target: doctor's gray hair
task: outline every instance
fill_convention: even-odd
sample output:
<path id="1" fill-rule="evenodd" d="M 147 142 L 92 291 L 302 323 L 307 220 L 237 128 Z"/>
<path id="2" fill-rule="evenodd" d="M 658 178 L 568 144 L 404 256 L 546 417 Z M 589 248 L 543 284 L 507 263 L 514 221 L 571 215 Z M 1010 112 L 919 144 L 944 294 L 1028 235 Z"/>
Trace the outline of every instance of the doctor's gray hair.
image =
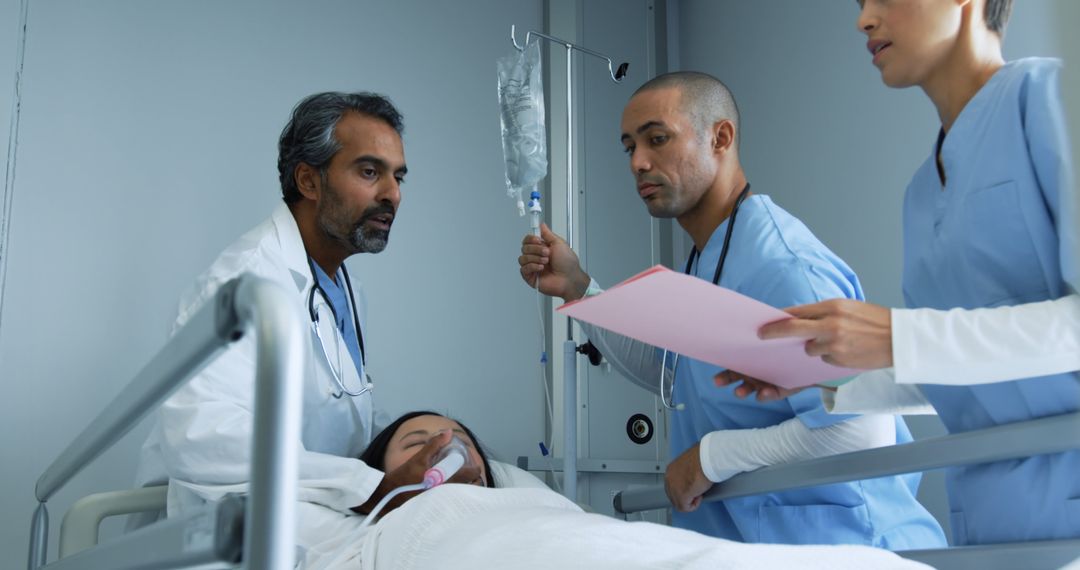
<path id="1" fill-rule="evenodd" d="M 325 92 L 309 96 L 297 104 L 288 123 L 282 131 L 279 141 L 278 169 L 284 202 L 291 205 L 302 198 L 295 179 L 296 168 L 302 163 L 317 169 L 324 175 L 332 158 L 342 147 L 334 135 L 335 128 L 346 112 L 356 112 L 385 122 L 401 135 L 404 129 L 402 115 L 388 98 L 382 95 L 369 92 L 346 93 L 338 92 Z"/>
<path id="2" fill-rule="evenodd" d="M 671 88 L 678 89 L 681 95 L 680 106 L 683 112 L 689 116 L 699 136 L 706 137 L 716 122 L 723 120 L 730 120 L 734 126 L 736 138 L 735 143 L 737 149 L 741 136 L 739 111 L 732 93 L 722 81 L 706 73 L 691 71 L 679 71 L 660 75 L 650 80 L 635 91 L 634 95 L 646 91 Z"/>

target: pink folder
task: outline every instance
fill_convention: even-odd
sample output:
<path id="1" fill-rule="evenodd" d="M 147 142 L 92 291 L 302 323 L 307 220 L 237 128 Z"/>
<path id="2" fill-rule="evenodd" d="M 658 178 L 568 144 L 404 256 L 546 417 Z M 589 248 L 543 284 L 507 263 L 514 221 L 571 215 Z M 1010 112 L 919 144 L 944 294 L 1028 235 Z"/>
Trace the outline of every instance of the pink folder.
<path id="1" fill-rule="evenodd" d="M 758 339 L 757 331 L 762 325 L 791 317 L 787 313 L 738 293 L 698 278 L 655 266 L 597 295 L 566 304 L 558 308 L 558 312 L 594 325 L 679 354 L 726 368 L 788 388 L 802 387 L 851 376 L 860 371 L 830 365 L 805 353 L 805 339 L 794 338 L 766 340 Z"/>

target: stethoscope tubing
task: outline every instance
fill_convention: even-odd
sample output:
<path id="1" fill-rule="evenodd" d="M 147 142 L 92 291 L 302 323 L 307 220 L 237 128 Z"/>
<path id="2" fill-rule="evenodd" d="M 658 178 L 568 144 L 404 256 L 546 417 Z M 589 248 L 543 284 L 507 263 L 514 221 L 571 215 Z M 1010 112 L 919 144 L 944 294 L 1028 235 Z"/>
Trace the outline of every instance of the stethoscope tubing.
<path id="1" fill-rule="evenodd" d="M 724 240 L 712 281 L 714 285 L 718 285 L 721 277 L 728 253 L 738 211 L 750 191 L 750 184 L 747 183 L 737 198 L 729 218 Z M 669 351 L 664 349 L 660 370 L 659 387 L 661 402 L 666 409 L 675 409 L 679 408 L 665 394 L 665 377 L 666 363 Z M 694 263 L 700 255 L 696 247 L 693 245 L 684 270 L 684 274 L 690 274 Z M 675 353 L 671 376 L 673 397 L 673 387 L 680 354 Z"/>
<path id="2" fill-rule="evenodd" d="M 334 317 L 335 327 L 337 322 L 337 314 L 325 291 L 319 284 L 313 263 L 309 256 L 308 260 L 312 279 L 312 285 L 309 291 L 308 300 L 309 315 L 313 329 L 334 381 L 341 391 L 331 394 L 334 398 L 339 399 L 346 395 L 353 397 L 357 397 L 372 391 L 373 385 L 370 381 L 365 381 L 366 355 L 362 331 L 359 321 L 350 277 L 346 268 L 342 264 L 341 269 L 349 295 L 349 303 L 353 318 L 361 357 L 361 366 L 359 370 L 362 386 L 358 391 L 349 390 L 345 385 L 340 371 L 334 368 L 319 328 L 319 315 L 315 305 L 315 293 L 319 292 Z"/>

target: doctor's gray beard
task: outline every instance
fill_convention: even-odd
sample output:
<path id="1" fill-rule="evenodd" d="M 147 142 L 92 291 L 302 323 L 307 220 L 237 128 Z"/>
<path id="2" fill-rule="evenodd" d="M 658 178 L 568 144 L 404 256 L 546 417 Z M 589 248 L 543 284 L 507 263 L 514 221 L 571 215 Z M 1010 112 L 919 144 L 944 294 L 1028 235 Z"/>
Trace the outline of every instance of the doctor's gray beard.
<path id="1" fill-rule="evenodd" d="M 375 204 L 367 208 L 357 221 L 353 222 L 343 204 L 337 189 L 329 185 L 324 178 L 324 200 L 319 203 L 316 222 L 327 236 L 348 245 L 351 253 L 378 253 L 384 250 L 388 242 L 389 231 L 385 230 L 366 228 L 365 223 L 373 217 L 383 214 L 395 214 L 395 209 L 391 204 L 383 202 Z"/>
<path id="2" fill-rule="evenodd" d="M 389 231 L 378 229 L 372 229 L 365 226 L 366 221 L 377 214 L 393 211 L 392 207 L 377 205 L 370 208 L 350 228 L 348 221 L 340 219 L 339 215 L 345 213 L 330 207 L 331 211 L 318 216 L 318 223 L 325 235 L 348 246 L 350 254 L 363 253 L 378 253 L 384 250 L 388 243 Z"/>
<path id="3" fill-rule="evenodd" d="M 348 240 L 356 253 L 378 253 L 384 250 L 387 245 L 389 237 L 389 231 L 365 228 L 365 224 L 367 220 L 374 216 L 385 213 L 393 213 L 393 207 L 378 205 L 368 209 L 349 233 Z"/>

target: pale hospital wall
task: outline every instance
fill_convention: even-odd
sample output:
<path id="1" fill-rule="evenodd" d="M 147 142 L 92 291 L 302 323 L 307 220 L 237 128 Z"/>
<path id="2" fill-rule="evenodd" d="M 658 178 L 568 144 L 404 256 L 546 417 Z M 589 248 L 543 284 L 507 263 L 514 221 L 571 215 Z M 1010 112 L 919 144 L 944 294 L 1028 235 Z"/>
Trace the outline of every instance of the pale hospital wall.
<path id="1" fill-rule="evenodd" d="M 515 271 L 520 238 L 528 227 L 504 192 L 494 60 L 510 50 L 509 25 L 540 29 L 543 23 L 542 1 L 398 2 L 201 2 L 33 2 L 30 10 L 21 140 L 0 344 L 0 513 L 0 567 L 25 565 L 35 478 L 166 340 L 180 294 L 228 243 L 268 216 L 281 199 L 276 170 L 276 141 L 293 105 L 310 92 L 371 89 L 389 94 L 404 113 L 406 155 L 410 170 L 390 245 L 383 254 L 351 259 L 352 276 L 364 284 L 369 302 L 366 337 L 378 406 L 393 414 L 415 408 L 433 408 L 463 419 L 502 457 L 531 453 L 543 435 L 542 390 L 534 369 L 539 336 L 534 298 Z M 131 486 L 137 453 L 149 426 L 142 425 L 50 502 L 54 532 L 65 509 L 79 495 Z M 0 5 L 0 124 L 6 145 L 18 0 L 4 0 Z"/>
<path id="2" fill-rule="evenodd" d="M 855 29 L 859 9 L 854 1 L 808 2 L 801 0 L 746 1 L 738 0 L 679 0 L 679 68 L 709 72 L 726 82 L 735 94 L 743 120 L 741 158 L 755 192 L 771 195 L 777 203 L 804 221 L 817 236 L 855 269 L 870 301 L 889 306 L 904 306 L 901 291 L 901 201 L 907 181 L 932 148 L 939 125 L 934 108 L 918 89 L 894 90 L 884 87 L 865 47 L 865 36 Z M 1068 0 L 1019 0 L 1009 26 L 1005 48 L 1007 58 L 1062 55 L 1057 42 L 1056 9 Z M 940 521 L 947 520 L 948 511 L 940 472 L 926 475 L 920 497 Z M 909 423 L 918 438 L 944 432 L 936 418 L 910 418 Z"/>

